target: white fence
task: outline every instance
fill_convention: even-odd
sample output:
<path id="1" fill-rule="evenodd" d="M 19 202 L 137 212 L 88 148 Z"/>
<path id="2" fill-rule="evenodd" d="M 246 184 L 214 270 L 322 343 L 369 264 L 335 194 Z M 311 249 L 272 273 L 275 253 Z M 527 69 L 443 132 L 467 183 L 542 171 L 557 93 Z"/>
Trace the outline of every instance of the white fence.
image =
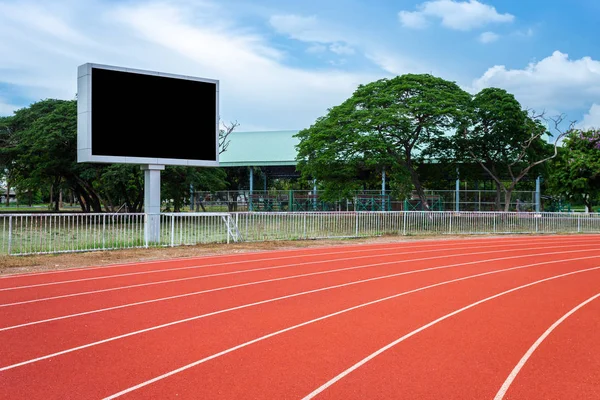
<path id="1" fill-rule="evenodd" d="M 499 234 L 520 233 L 600 233 L 600 214 L 553 213 L 451 212 L 432 212 L 411 211 L 407 212 L 286 212 L 204 213 L 166 213 L 160 215 L 160 231 L 158 235 L 148 235 L 147 214 L 0 214 L 0 254 L 19 255 L 169 246 L 192 245 L 206 243 L 227 243 L 241 241 L 262 241 L 381 236 L 388 235 Z M 159 238 L 154 242 L 148 242 L 148 237 Z"/>
<path id="2" fill-rule="evenodd" d="M 233 214 L 241 237 L 246 241 L 282 240 L 355 237 L 368 237 L 386 235 L 467 234 L 549 233 L 600 233 L 600 214 L 550 213 L 461 212 L 432 212 L 411 211 L 407 212 L 350 212 L 280 213 L 241 213 Z"/>

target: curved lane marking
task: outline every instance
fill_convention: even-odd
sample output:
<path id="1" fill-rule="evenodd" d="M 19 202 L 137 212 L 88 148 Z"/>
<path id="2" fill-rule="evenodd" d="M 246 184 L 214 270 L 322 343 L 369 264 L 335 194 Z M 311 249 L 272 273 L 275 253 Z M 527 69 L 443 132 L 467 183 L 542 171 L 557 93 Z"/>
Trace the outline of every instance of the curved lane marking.
<path id="1" fill-rule="evenodd" d="M 502 400 L 516 377 L 525 364 L 529 359 L 533 353 L 540 345 L 552 332 L 556 328 L 570 316 L 583 307 L 594 300 L 600 297 L 600 292 L 575 307 L 568 312 L 559 319 L 546 330 L 527 351 L 511 372 L 499 390 L 493 400 Z"/>

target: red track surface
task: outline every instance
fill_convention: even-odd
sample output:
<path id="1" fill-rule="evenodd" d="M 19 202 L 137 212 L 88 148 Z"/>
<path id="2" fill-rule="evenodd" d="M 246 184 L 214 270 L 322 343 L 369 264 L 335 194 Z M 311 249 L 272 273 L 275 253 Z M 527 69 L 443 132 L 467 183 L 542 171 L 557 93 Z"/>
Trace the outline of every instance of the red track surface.
<path id="1" fill-rule="evenodd" d="M 299 399 L 303 398 L 360 399 L 600 399 L 600 235 L 487 238 L 394 243 L 230 255 L 0 277 L 0 398 L 13 399 L 189 398 L 194 399 Z"/>

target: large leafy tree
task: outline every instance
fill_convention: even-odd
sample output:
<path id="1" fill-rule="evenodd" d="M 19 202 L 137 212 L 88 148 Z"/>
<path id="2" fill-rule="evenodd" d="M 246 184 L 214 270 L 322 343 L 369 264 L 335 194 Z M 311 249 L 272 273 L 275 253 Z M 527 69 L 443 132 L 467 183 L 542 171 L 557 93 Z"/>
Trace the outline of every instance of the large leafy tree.
<path id="1" fill-rule="evenodd" d="M 559 151 L 559 155 L 552 162 L 550 168 L 549 186 L 553 193 L 563 196 L 571 201 L 584 204 L 589 210 L 600 201 L 600 130 L 590 129 L 588 130 L 572 130 L 567 134 Z"/>
<path id="2" fill-rule="evenodd" d="M 470 96 L 456 84 L 428 74 L 408 74 L 389 79 L 382 79 L 359 87 L 351 97 L 338 106 L 331 108 L 325 116 L 320 118 L 310 127 L 299 132 L 298 158 L 299 167 L 303 174 L 351 188 L 349 177 L 358 169 L 385 168 L 391 173 L 392 186 L 403 187 L 407 181 L 412 184 L 424 207 L 428 208 L 423 186 L 417 168 L 421 163 L 433 138 L 441 136 L 458 126 L 467 115 Z"/>
<path id="3" fill-rule="evenodd" d="M 15 138 L 12 117 L 0 117 L 0 176 L 4 181 L 6 185 L 6 192 L 7 196 L 5 197 L 6 205 L 9 206 L 9 198 L 8 194 L 14 181 L 14 167 L 13 159 L 15 152 Z"/>
<path id="4" fill-rule="evenodd" d="M 76 160 L 77 120 L 76 101 L 48 99 L 33 104 L 29 107 L 17 110 L 11 120 L 11 145 L 5 149 L 4 153 L 9 162 L 12 178 L 18 190 L 22 192 L 29 192 L 42 188 L 49 188 L 54 210 L 58 210 L 59 206 L 60 193 L 64 190 L 71 190 L 84 211 L 101 211 L 101 198 L 90 181 L 85 179 L 86 174 L 91 166 L 78 166 Z"/>
<path id="5" fill-rule="evenodd" d="M 171 199 L 174 212 L 180 212 L 184 205 L 189 204 L 189 200 L 191 196 L 191 190 L 198 191 L 213 191 L 224 190 L 226 187 L 226 173 L 223 169 L 217 168 L 202 168 L 174 166 L 168 166 L 162 173 L 161 191 L 163 199 Z"/>
<path id="6" fill-rule="evenodd" d="M 140 212 L 143 207 L 143 175 L 138 165 L 78 163 L 76 154 L 77 134 L 77 110 L 76 101 L 46 99 L 16 111 L 13 116 L 0 118 L 0 167 L 9 187 L 13 185 L 19 192 L 45 191 L 53 201 L 53 209 L 59 210 L 59 194 L 64 190 L 69 190 L 77 200 L 84 212 L 101 212 L 103 208 L 109 211 L 114 212 L 124 208 L 133 212 Z M 166 171 L 163 179 L 166 198 L 173 199 L 177 209 L 189 198 L 190 186 L 206 190 L 219 190 L 225 187 L 225 172 L 217 168 L 183 168 L 173 167 L 173 171 Z M 229 134 L 237 127 L 238 123 L 231 123 L 220 130 L 219 141 L 222 150 L 227 148 Z"/>
<path id="7" fill-rule="evenodd" d="M 472 108 L 471 118 L 466 125 L 457 131 L 455 141 L 457 157 L 464 162 L 474 162 L 480 165 L 495 183 L 498 191 L 504 193 L 504 211 L 509 211 L 512 194 L 519 182 L 535 168 L 556 156 L 557 151 L 556 146 L 552 147 L 545 138 L 551 136 L 544 123 L 543 115 L 536 115 L 523 109 L 513 95 L 502 89 L 494 88 L 486 88 L 474 96 L 471 104 Z M 500 209 L 499 195 L 496 201 L 498 209 Z"/>

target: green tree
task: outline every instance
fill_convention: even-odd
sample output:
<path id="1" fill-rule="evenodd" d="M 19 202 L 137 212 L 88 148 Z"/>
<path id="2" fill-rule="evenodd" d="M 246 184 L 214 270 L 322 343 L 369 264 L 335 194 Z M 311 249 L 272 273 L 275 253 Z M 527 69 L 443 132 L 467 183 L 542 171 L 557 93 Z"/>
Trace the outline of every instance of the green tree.
<path id="1" fill-rule="evenodd" d="M 4 180 L 6 184 L 6 196 L 5 198 L 6 206 L 9 206 L 10 199 L 8 194 L 10 193 L 14 180 L 14 166 L 13 159 L 15 154 L 15 137 L 12 117 L 0 117 L 0 175 Z"/>
<path id="2" fill-rule="evenodd" d="M 198 191 L 215 191 L 224 190 L 227 184 L 225 180 L 227 175 L 223 169 L 219 168 L 203 168 L 193 167 L 167 166 L 162 174 L 161 193 L 162 198 L 173 203 L 173 212 L 180 212 L 185 204 L 189 204 L 189 200 L 191 196 L 191 190 Z M 170 205 L 166 206 L 170 209 Z"/>
<path id="3" fill-rule="evenodd" d="M 425 155 L 432 156 L 427 150 L 433 139 L 457 128 L 467 115 L 470 96 L 456 84 L 427 74 L 408 74 L 389 79 L 383 79 L 364 85 L 360 85 L 351 97 L 341 104 L 330 109 L 326 116 L 320 118 L 310 127 L 299 132 L 298 158 L 300 171 L 319 180 L 331 180 L 337 186 L 352 187 L 352 175 L 359 169 L 385 168 L 390 173 L 391 185 L 405 191 L 407 181 L 411 183 L 424 207 L 428 208 L 423 186 L 417 170 L 418 164 L 425 161 Z"/>
<path id="4" fill-rule="evenodd" d="M 101 212 L 103 208 L 114 213 L 126 206 L 129 212 L 140 212 L 143 208 L 143 175 L 138 165 L 77 163 L 77 108 L 76 101 L 46 99 L 16 111 L 13 116 L 0 118 L 0 168 L 9 188 L 14 186 L 18 193 L 24 193 L 31 199 L 40 195 L 40 190 L 48 192 L 52 204 L 53 209 L 58 211 L 60 195 L 63 191 L 70 191 L 77 200 L 84 212 Z M 172 199 L 178 211 L 189 197 L 190 184 L 199 189 L 219 190 L 225 187 L 225 172 L 217 168 L 179 168 L 166 172 L 163 181 L 166 197 Z M 219 143 L 222 152 L 227 147 L 229 134 L 237 127 L 237 123 L 232 123 L 219 132 Z"/>
<path id="5" fill-rule="evenodd" d="M 471 119 L 467 124 L 457 131 L 455 138 L 455 147 L 457 158 L 465 162 L 474 162 L 480 165 L 495 183 L 498 194 L 496 202 L 500 211 L 500 191 L 504 194 L 504 211 L 509 211 L 512 194 L 519 182 L 534 168 L 556 156 L 556 143 L 552 152 L 552 146 L 543 138 L 552 136 L 545 127 L 543 115 L 536 115 L 523 110 L 520 104 L 513 95 L 502 89 L 494 88 L 486 88 L 473 97 Z"/>
<path id="6" fill-rule="evenodd" d="M 572 130 L 568 132 L 556 158 L 550 165 L 549 188 L 553 193 L 563 196 L 570 201 L 584 204 L 591 212 L 600 199 L 600 130 L 590 129 L 588 130 Z"/>
<path id="7" fill-rule="evenodd" d="M 29 107 L 17 110 L 11 120 L 11 140 L 12 146 L 6 149 L 5 154 L 10 161 L 12 176 L 16 187 L 19 192 L 29 193 L 48 186 L 54 211 L 59 210 L 59 203 L 63 190 L 72 190 L 84 211 L 101 211 L 101 199 L 91 183 L 83 178 L 84 172 L 91 166 L 78 166 L 76 160 L 77 124 L 76 101 L 48 99 L 33 104 Z"/>
<path id="8" fill-rule="evenodd" d="M 92 174 L 85 173 L 80 176 L 85 179 L 94 187 L 97 192 L 101 193 L 105 210 L 111 212 L 117 212 L 123 210 L 130 212 L 138 213 L 143 211 L 144 195 L 144 179 L 143 172 L 138 165 L 124 164 L 109 164 L 105 165 L 93 164 L 94 168 L 86 167 L 90 164 L 85 164 L 87 172 Z"/>

